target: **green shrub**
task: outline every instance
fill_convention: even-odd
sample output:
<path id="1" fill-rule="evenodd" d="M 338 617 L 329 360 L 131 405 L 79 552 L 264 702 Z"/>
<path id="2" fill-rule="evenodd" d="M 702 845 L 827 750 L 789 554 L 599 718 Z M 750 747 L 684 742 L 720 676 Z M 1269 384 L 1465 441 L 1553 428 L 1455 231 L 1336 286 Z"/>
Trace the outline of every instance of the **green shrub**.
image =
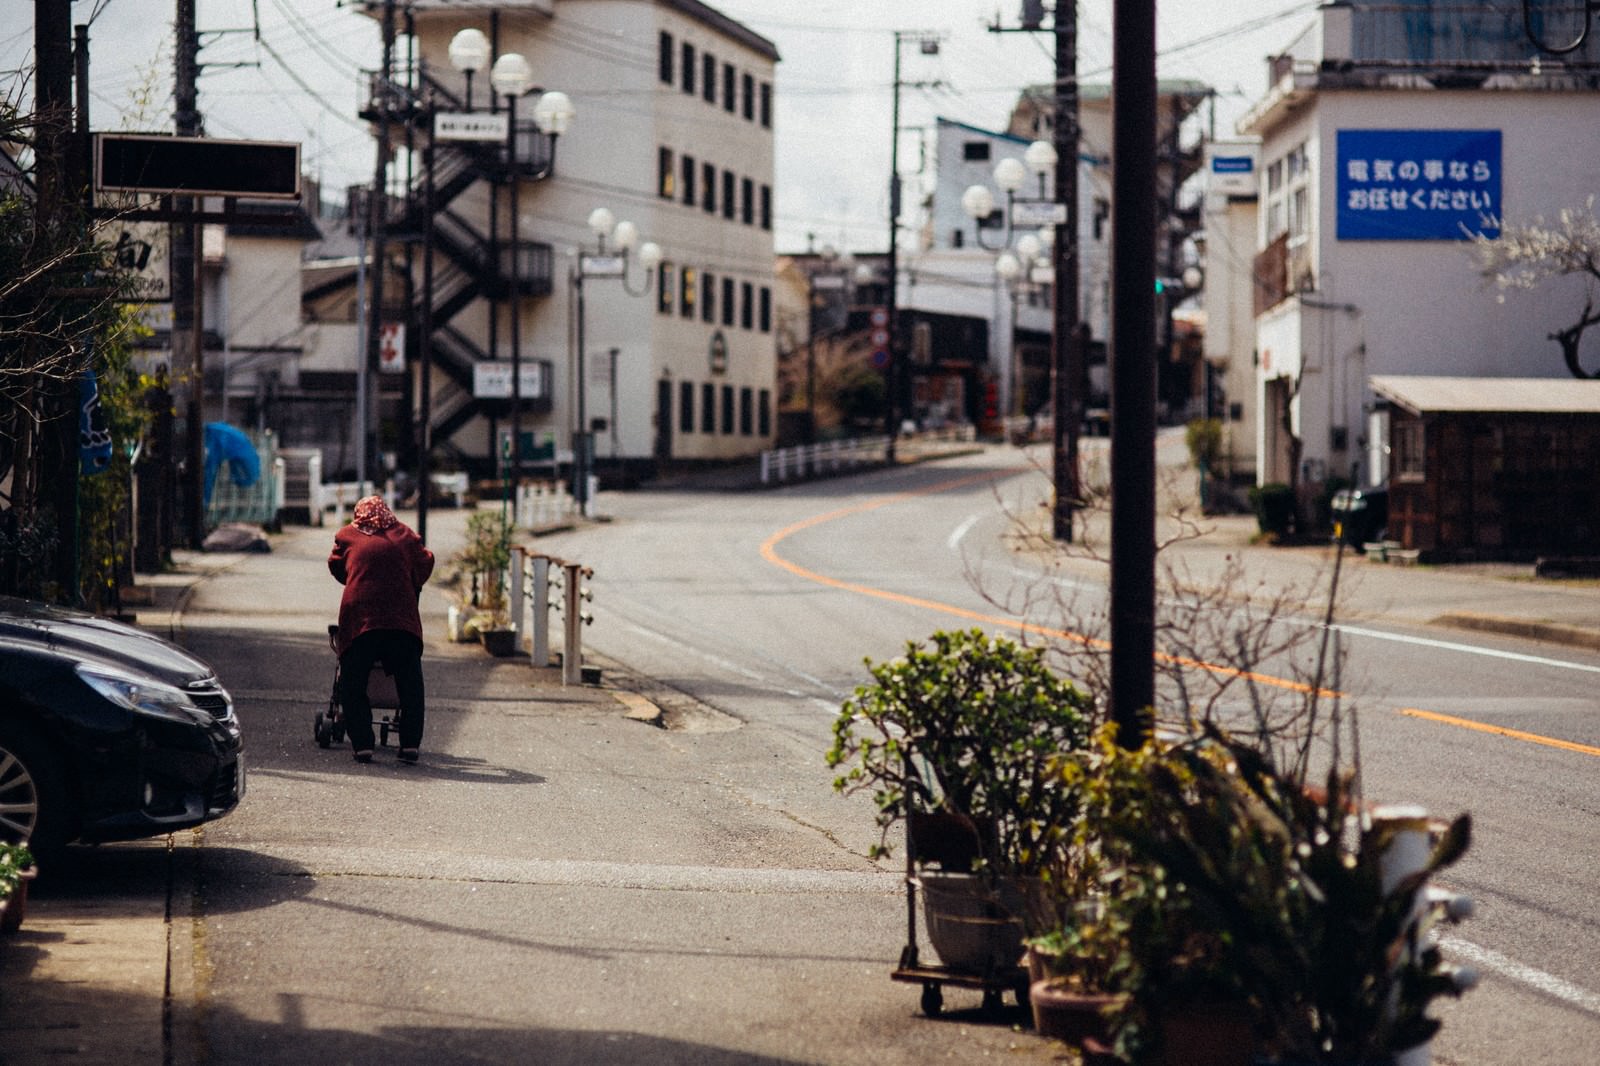
<path id="1" fill-rule="evenodd" d="M 1295 510 L 1293 489 L 1286 484 L 1276 482 L 1254 487 L 1250 490 L 1249 499 L 1257 519 L 1260 531 L 1265 534 L 1285 536 L 1293 529 Z"/>

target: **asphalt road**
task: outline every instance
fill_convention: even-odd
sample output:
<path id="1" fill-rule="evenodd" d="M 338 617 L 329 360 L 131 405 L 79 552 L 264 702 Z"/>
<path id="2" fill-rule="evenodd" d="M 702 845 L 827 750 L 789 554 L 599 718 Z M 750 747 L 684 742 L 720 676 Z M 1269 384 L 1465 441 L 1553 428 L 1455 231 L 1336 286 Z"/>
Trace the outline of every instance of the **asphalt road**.
<path id="1" fill-rule="evenodd" d="M 883 659 L 941 627 L 1031 625 L 1034 640 L 1058 631 L 1094 633 L 1104 618 L 1104 566 L 1053 564 L 1015 544 L 1017 528 L 1037 521 L 1041 478 L 1007 448 L 964 459 L 757 494 L 637 493 L 606 498 L 614 522 L 555 539 L 553 550 L 578 554 L 597 570 L 592 646 L 735 720 L 771 762 L 718 765 L 723 786 L 822 831 L 849 853 L 863 852 L 876 833 L 863 809 L 831 795 L 821 758 L 839 702 L 867 676 L 861 658 Z M 1600 654 L 1415 625 L 1380 571 L 1340 570 L 1352 620 L 1339 623 L 1342 664 L 1329 678 L 1345 695 L 1339 707 L 1359 714 L 1366 798 L 1372 802 L 1418 803 L 1440 816 L 1472 812 L 1476 845 L 1445 883 L 1476 898 L 1478 915 L 1447 934 L 1449 952 L 1482 972 L 1483 986 L 1441 1011 L 1447 1025 L 1434 1046 L 1435 1061 L 1460 1066 L 1506 1066 L 1527 1062 L 1587 1066 L 1600 1060 L 1600 951 L 1590 882 L 1599 835 L 1600 786 L 1593 773 L 1600 737 L 1595 690 Z M 1325 604 L 1312 593 L 1279 604 L 1275 631 L 1312 634 Z M 1235 583 L 1262 600 L 1282 593 L 1287 577 L 1251 556 Z M 1297 677 L 1287 654 L 1268 657 L 1263 674 Z M 1527 743 L 1473 725 L 1516 731 L 1567 744 Z M 1236 684 L 1219 699 L 1224 711 L 1249 704 Z M 1196 552 L 1198 567 L 1221 564 Z"/>

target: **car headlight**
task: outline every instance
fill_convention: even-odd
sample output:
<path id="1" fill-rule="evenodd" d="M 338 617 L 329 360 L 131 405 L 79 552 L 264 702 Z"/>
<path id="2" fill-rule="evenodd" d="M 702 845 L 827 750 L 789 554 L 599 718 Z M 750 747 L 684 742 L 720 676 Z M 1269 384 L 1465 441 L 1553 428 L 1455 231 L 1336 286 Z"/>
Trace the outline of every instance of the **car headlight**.
<path id="1" fill-rule="evenodd" d="M 114 704 L 135 713 L 191 725 L 208 723 L 211 717 L 203 710 L 196 707 L 185 692 L 173 685 L 127 673 L 105 666 L 80 663 L 75 668 L 77 674 L 89 687 Z"/>

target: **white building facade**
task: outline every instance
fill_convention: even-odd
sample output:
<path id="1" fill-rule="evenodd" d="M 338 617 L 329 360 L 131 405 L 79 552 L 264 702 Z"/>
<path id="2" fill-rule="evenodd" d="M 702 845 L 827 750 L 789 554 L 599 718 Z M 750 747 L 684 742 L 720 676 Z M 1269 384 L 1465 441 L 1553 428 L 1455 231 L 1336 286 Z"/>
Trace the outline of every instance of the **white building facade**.
<path id="1" fill-rule="evenodd" d="M 448 58 L 449 43 L 463 28 L 483 31 L 494 55 L 524 55 L 536 87 L 518 101 L 517 124 L 529 155 L 542 158 L 550 143 L 529 122 L 544 91 L 557 89 L 570 97 L 576 115 L 545 170 L 521 175 L 514 221 L 506 183 L 483 179 L 456 194 L 440 227 L 498 244 L 501 262 L 508 263 L 512 225 L 523 254 L 519 281 L 452 309 L 446 338 L 436 337 L 436 366 L 431 382 L 435 435 L 468 461 L 486 462 L 508 441 L 509 400 L 484 394 L 485 363 L 495 384 L 508 383 L 513 337 L 525 371 L 520 430 L 537 455 L 567 456 L 574 431 L 592 432 L 596 460 L 709 460 L 751 455 L 770 445 L 775 430 L 776 362 L 773 264 L 775 48 L 771 42 L 697 0 L 533 0 L 502 4 L 417 3 L 412 17 L 424 71 L 461 107 L 469 84 Z M 613 231 L 602 240 L 587 224 L 596 207 L 633 224 L 639 237 L 623 276 L 580 270 L 581 257 L 617 251 Z M 475 112 L 491 107 L 487 65 L 472 85 Z M 646 240 L 660 246 L 662 261 L 647 270 L 638 252 Z"/>
<path id="2" fill-rule="evenodd" d="M 1600 171 L 1600 141 L 1592 136 L 1599 91 L 1593 45 L 1561 64 L 1543 55 L 1523 36 L 1521 20 L 1502 12 L 1406 11 L 1386 5 L 1337 3 L 1320 8 L 1316 21 L 1275 63 L 1272 88 L 1239 124 L 1240 133 L 1260 137 L 1259 225 L 1254 266 L 1258 481 L 1311 485 L 1355 473 L 1360 484 L 1378 484 L 1385 476 L 1380 437 L 1367 423 L 1375 408 L 1369 377 L 1390 374 L 1484 377 L 1568 376 L 1549 333 L 1561 323 L 1574 291 L 1557 285 L 1500 301 L 1482 278 L 1469 241 L 1472 234 L 1496 235 L 1499 219 L 1529 222 L 1586 203 Z"/>

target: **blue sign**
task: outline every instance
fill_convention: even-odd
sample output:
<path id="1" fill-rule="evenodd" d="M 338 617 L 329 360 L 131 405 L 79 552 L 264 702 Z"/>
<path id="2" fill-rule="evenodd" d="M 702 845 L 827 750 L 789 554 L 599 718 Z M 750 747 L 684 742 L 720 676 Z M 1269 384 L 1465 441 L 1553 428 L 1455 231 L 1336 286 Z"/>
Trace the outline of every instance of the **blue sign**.
<path id="1" fill-rule="evenodd" d="M 1498 130 L 1340 130 L 1337 134 L 1337 237 L 1341 240 L 1464 240 L 1480 234 L 1497 238 L 1502 207 L 1502 133 Z"/>
<path id="2" fill-rule="evenodd" d="M 1214 173 L 1223 174 L 1250 174 L 1254 168 L 1254 158 L 1245 154 L 1244 156 L 1215 156 L 1212 161 L 1212 169 Z"/>

